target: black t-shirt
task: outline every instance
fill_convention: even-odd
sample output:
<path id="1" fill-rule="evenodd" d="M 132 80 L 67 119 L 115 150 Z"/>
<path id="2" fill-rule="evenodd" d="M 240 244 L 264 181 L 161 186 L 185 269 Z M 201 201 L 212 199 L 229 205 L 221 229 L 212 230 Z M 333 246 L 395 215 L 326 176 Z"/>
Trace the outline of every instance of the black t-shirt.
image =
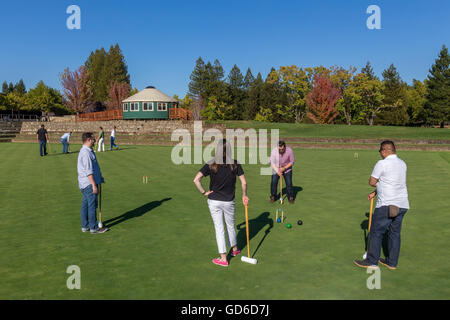
<path id="1" fill-rule="evenodd" d="M 208 199 L 212 200 L 225 201 L 231 201 L 235 199 L 235 194 L 236 176 L 240 176 L 244 174 L 242 166 L 238 162 L 236 168 L 233 172 L 231 165 L 219 165 L 218 171 L 214 174 L 210 169 L 209 164 L 205 164 L 199 171 L 205 176 L 210 175 L 210 185 L 209 190 L 214 191 L 208 195 Z"/>
<path id="2" fill-rule="evenodd" d="M 45 128 L 41 128 L 37 131 L 38 137 L 38 139 L 41 141 L 46 141 L 46 137 L 47 131 Z"/>

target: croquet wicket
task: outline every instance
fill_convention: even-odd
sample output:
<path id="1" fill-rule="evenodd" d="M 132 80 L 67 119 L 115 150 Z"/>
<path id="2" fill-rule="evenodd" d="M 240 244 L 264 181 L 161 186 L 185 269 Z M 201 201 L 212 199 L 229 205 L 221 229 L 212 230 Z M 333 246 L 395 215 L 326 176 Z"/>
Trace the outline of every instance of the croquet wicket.
<path id="1" fill-rule="evenodd" d="M 276 222 L 278 219 L 278 214 L 280 210 L 281 212 L 281 221 L 283 224 L 284 220 L 284 211 L 281 209 L 276 209 Z"/>
<path id="2" fill-rule="evenodd" d="M 148 176 L 143 176 L 142 178 L 142 182 L 143 184 L 147 184 L 148 182 Z"/>

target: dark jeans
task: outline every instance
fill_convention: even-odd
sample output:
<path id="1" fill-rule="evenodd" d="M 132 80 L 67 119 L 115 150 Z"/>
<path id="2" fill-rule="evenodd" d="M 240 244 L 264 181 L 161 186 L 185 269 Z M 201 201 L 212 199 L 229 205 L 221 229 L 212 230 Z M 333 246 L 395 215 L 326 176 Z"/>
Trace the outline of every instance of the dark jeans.
<path id="1" fill-rule="evenodd" d="M 39 140 L 40 150 L 40 156 L 46 155 L 47 154 L 46 145 L 46 141 Z"/>
<path id="2" fill-rule="evenodd" d="M 388 206 L 383 206 L 379 208 L 376 208 L 373 214 L 371 228 L 369 236 L 369 247 L 367 257 L 368 262 L 377 266 L 380 255 L 384 235 L 388 229 L 388 250 L 389 254 L 386 258 L 387 263 L 395 268 L 398 263 L 401 240 L 400 235 L 402 222 L 403 218 L 407 211 L 407 209 L 401 208 L 396 218 L 389 218 L 388 213 Z"/>
<path id="3" fill-rule="evenodd" d="M 294 196 L 293 192 L 292 179 L 292 170 L 284 174 L 283 172 L 283 174 L 286 186 L 288 199 Z M 272 175 L 271 182 L 271 196 L 276 196 L 278 192 L 279 186 L 279 178 L 281 178 L 276 173 Z"/>
<path id="4" fill-rule="evenodd" d="M 96 210 L 98 206 L 98 194 L 93 194 L 93 190 L 92 185 L 90 185 L 81 191 L 83 195 L 81 209 L 81 220 L 82 228 L 88 228 L 92 231 L 98 229 L 98 224 L 97 219 Z"/>

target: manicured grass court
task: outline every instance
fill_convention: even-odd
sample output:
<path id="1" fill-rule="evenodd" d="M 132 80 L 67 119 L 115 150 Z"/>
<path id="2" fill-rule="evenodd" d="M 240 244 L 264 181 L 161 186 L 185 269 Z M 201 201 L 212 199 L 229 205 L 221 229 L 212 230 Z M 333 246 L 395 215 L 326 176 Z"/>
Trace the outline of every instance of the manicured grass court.
<path id="1" fill-rule="evenodd" d="M 378 151 L 295 150 L 296 161 L 293 180 L 298 192 L 295 204 L 284 203 L 285 214 L 294 227 L 289 230 L 274 221 L 275 210 L 279 205 L 268 202 L 270 177 L 259 175 L 259 166 L 244 165 L 249 188 L 251 229 L 251 250 L 259 265 L 248 265 L 233 257 L 228 268 L 212 265 L 211 259 L 218 256 L 213 226 L 206 203 L 191 181 L 201 165 L 174 166 L 170 160 L 171 147 L 127 146 L 116 152 L 97 153 L 106 183 L 103 188 L 103 219 L 112 229 L 104 235 L 81 234 L 79 217 L 81 194 L 77 186 L 76 162 L 80 146 L 73 145 L 70 155 L 52 154 L 40 159 L 37 144 L 0 144 L 1 173 L 0 200 L 0 250 L 2 258 L 0 265 L 0 299 L 448 299 L 450 295 L 450 257 L 448 248 L 449 228 L 450 153 L 403 151 L 399 155 L 408 164 L 408 186 L 411 208 L 404 220 L 399 268 L 393 272 L 381 266 L 381 290 L 367 290 L 366 283 L 369 274 L 353 265 L 352 260 L 364 254 L 364 232 L 360 224 L 366 225 L 369 203 L 365 198 L 372 189 L 366 184 L 374 164 L 379 158 Z M 67 290 L 68 265 L 78 265 L 81 269 L 81 290 Z M 240 199 L 241 191 L 238 183 L 237 210 L 238 238 L 241 246 L 245 244 L 244 210 Z M 142 175 L 149 176 L 149 184 L 142 184 Z M 304 226 L 296 226 L 297 219 L 303 219 Z"/>

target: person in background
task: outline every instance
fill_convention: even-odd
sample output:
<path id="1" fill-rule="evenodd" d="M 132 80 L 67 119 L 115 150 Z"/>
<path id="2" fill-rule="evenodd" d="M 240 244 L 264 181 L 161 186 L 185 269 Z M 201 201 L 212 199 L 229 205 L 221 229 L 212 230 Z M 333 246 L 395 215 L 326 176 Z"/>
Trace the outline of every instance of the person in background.
<path id="1" fill-rule="evenodd" d="M 72 132 L 70 131 L 71 132 L 64 133 L 63 136 L 61 136 L 60 140 L 63 145 L 63 153 L 68 153 L 68 149 L 70 141 L 70 137 Z"/>
<path id="2" fill-rule="evenodd" d="M 118 151 L 118 147 L 115 143 L 116 130 L 116 126 L 114 126 L 112 131 L 111 132 L 111 138 L 110 149 L 112 152 L 113 145 Z"/>
<path id="3" fill-rule="evenodd" d="M 286 184 L 287 194 L 288 200 L 291 204 L 294 203 L 294 196 L 292 180 L 292 167 L 295 161 L 293 150 L 289 147 L 287 147 L 284 141 L 279 141 L 278 147 L 273 149 L 271 153 L 270 161 L 272 168 L 271 191 L 270 202 L 274 203 L 277 192 L 279 179 L 283 176 Z"/>
<path id="4" fill-rule="evenodd" d="M 102 127 L 100 127 L 100 130 L 98 138 L 98 143 L 97 141 L 98 147 L 98 152 L 102 151 L 103 152 L 105 151 L 104 138 L 104 132 Z"/>
<path id="5" fill-rule="evenodd" d="M 37 140 L 40 146 L 40 155 L 41 157 L 47 155 L 47 148 L 46 150 L 47 141 L 49 141 L 48 133 L 44 125 L 41 125 L 41 127 L 37 132 Z"/>

